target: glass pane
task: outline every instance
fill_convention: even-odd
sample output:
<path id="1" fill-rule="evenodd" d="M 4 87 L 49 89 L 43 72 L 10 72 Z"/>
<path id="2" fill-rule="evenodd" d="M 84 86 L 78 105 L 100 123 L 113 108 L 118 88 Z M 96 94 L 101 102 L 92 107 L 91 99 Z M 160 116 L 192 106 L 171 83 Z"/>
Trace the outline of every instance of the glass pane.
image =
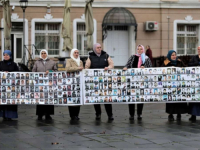
<path id="1" fill-rule="evenodd" d="M 45 24 L 43 23 L 36 23 L 35 26 L 35 30 L 45 30 Z"/>
<path id="2" fill-rule="evenodd" d="M 37 48 L 38 49 L 45 49 L 45 45 L 46 41 L 45 43 L 45 38 L 44 33 L 42 37 L 42 34 L 38 35 L 40 36 L 36 35 L 35 38 L 35 45 Z"/>
<path id="3" fill-rule="evenodd" d="M 48 36 L 48 49 L 59 49 L 59 45 L 60 41 L 59 38 L 60 40 L 59 36 Z"/>
<path id="4" fill-rule="evenodd" d="M 192 32 L 196 31 L 196 25 L 187 25 L 187 31 Z"/>
<path id="5" fill-rule="evenodd" d="M 59 30 L 59 24 L 48 24 L 48 30 Z"/>
<path id="6" fill-rule="evenodd" d="M 16 49 L 16 58 L 22 58 L 22 38 L 16 38 L 16 46 L 17 44 Z"/>
<path id="7" fill-rule="evenodd" d="M 177 31 L 184 31 L 185 30 L 185 26 L 183 25 L 177 25 Z"/>
<path id="8" fill-rule="evenodd" d="M 77 36 L 77 49 L 80 50 L 80 55 L 83 55 L 82 50 L 83 52 L 82 47 L 82 41 L 81 43 L 82 39 L 81 41 L 81 35 L 79 33 Z"/>
<path id="9" fill-rule="evenodd" d="M 197 41 L 197 37 L 187 37 L 187 54 L 195 54 L 196 53 Z"/>

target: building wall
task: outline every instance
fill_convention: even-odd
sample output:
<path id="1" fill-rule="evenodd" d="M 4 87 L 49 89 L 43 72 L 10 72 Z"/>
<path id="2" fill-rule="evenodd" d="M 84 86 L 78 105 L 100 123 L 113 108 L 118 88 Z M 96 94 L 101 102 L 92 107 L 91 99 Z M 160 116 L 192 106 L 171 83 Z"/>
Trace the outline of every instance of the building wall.
<path id="1" fill-rule="evenodd" d="M 138 26 L 136 45 L 141 44 L 145 46 L 150 45 L 153 52 L 153 56 L 156 57 L 162 55 L 166 55 L 169 49 L 173 49 L 174 20 L 185 20 L 185 16 L 191 15 L 193 18 L 193 20 L 200 20 L 200 8 L 187 8 L 183 9 L 177 8 L 132 8 L 132 6 L 126 8 L 135 16 Z M 28 40 L 30 45 L 35 43 L 31 43 L 31 20 L 37 18 L 43 18 L 46 14 L 47 10 L 46 6 L 29 6 L 26 10 L 26 19 L 28 20 L 29 34 Z M 93 14 L 94 19 L 96 19 L 97 23 L 97 42 L 102 44 L 102 24 L 105 14 L 114 7 L 97 7 L 97 4 L 94 3 Z M 71 16 L 71 36 L 73 32 L 73 20 L 81 17 L 84 13 L 84 8 L 80 2 L 80 7 L 74 6 L 72 5 L 78 4 L 72 1 Z M 144 27 L 143 26 L 146 21 L 159 21 L 159 31 L 149 32 L 144 31 Z M 63 18 L 63 7 L 59 6 L 51 6 L 51 15 L 55 18 Z M 19 16 L 19 18 L 23 18 L 22 9 L 17 5 L 12 13 L 17 13 Z M 104 3 L 115 2 L 117 1 L 105 0 L 94 1 Z M 0 19 L 2 19 L 3 15 L 2 11 L 2 7 L 0 5 Z M 151 3 L 155 4 L 159 4 L 160 2 L 159 0 L 155 0 Z M 199 4 L 199 1 L 195 0 L 192 0 L 191 3 Z M 145 3 L 149 3 L 144 0 L 139 0 L 140 4 Z M 186 1 L 180 0 L 181 4 L 185 6 Z M 131 0 L 126 0 L 127 3 L 134 2 Z M 17 3 L 14 0 L 11 4 Z M 0 47 L 1 45 L 1 37 L 0 35 Z M 48 1 L 53 3 L 55 1 L 51 0 L 53 1 Z M 168 24 L 169 26 L 169 32 L 168 29 Z M 168 41 L 170 42 L 168 46 Z M 61 3 L 59 0 L 59 4 Z M 118 1 L 119 3 L 122 1 Z M 33 4 L 33 2 L 29 2 Z M 177 5 L 177 3 L 173 4 Z M 47 2 L 42 2 L 45 3 Z M 0 57 L 1 59 L 1 54 Z M 169 35 L 169 39 L 168 38 Z"/>

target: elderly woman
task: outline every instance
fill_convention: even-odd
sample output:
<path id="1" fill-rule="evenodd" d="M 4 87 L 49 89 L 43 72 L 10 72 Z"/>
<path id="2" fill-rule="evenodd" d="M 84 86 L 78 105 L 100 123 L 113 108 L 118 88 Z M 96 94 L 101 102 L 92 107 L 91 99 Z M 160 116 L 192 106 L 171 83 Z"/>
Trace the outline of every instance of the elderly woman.
<path id="1" fill-rule="evenodd" d="M 149 57 L 145 55 L 145 50 L 143 45 L 138 45 L 137 48 L 137 54 L 131 56 L 128 61 L 124 68 L 123 69 L 123 70 L 127 70 L 129 68 L 145 68 L 152 67 L 152 65 L 151 61 Z M 129 112 L 130 116 L 129 120 L 134 120 L 135 110 L 135 104 L 129 104 Z M 141 120 L 142 119 L 141 114 L 142 116 L 143 104 L 137 104 L 137 110 L 138 120 Z"/>
<path id="2" fill-rule="evenodd" d="M 32 72 L 45 72 L 47 75 L 49 72 L 50 71 L 57 71 L 56 63 L 52 60 L 51 61 L 48 57 L 48 53 L 47 50 L 43 49 L 40 52 L 40 59 L 36 61 L 32 70 Z M 45 119 L 48 120 L 52 120 L 51 116 L 49 116 L 54 114 L 54 105 L 37 105 L 36 111 L 36 115 L 38 115 L 38 120 L 42 120 L 42 118 L 45 114 Z"/>
<path id="3" fill-rule="evenodd" d="M 107 70 L 109 69 L 113 69 L 114 67 L 113 61 L 112 60 L 106 52 L 102 50 L 101 44 L 97 43 L 93 45 L 93 52 L 90 53 L 85 65 L 85 69 L 96 69 L 94 68 Z M 105 104 L 105 107 L 108 117 L 109 120 L 114 120 L 112 112 L 112 105 L 110 104 Z M 101 108 L 100 104 L 99 104 L 94 105 L 94 106 L 96 113 L 96 120 L 100 120 L 101 118 Z"/>
<path id="4" fill-rule="evenodd" d="M 77 49 L 73 49 L 72 48 L 71 53 L 70 55 L 71 59 L 67 60 L 66 67 L 66 71 L 68 72 L 72 72 L 81 71 L 83 68 L 83 63 L 80 59 L 79 54 L 79 50 Z M 69 115 L 70 113 L 71 120 L 79 120 L 79 118 L 80 106 L 68 106 L 69 110 Z"/>
<path id="5" fill-rule="evenodd" d="M 16 63 L 12 62 L 12 54 L 10 50 L 5 50 L 3 54 L 4 60 L 0 62 L 0 71 L 5 72 L 15 72 L 19 71 L 18 67 Z M 0 117 L 3 117 L 4 120 L 11 120 L 13 118 L 18 118 L 17 107 L 17 105 L 3 105 L 5 106 L 0 105 Z"/>
<path id="6" fill-rule="evenodd" d="M 189 103 L 189 114 L 191 114 L 191 117 L 188 119 L 191 121 L 196 121 L 196 116 L 200 116 L 200 103 Z M 200 66 L 200 46 L 198 46 L 198 54 L 192 57 L 190 63 L 189 61 L 188 66 Z M 196 80 L 198 80 L 197 78 Z"/>
<path id="7" fill-rule="evenodd" d="M 167 103 L 166 106 L 166 113 L 168 113 L 169 114 L 168 119 L 170 121 L 174 121 L 174 117 L 173 114 L 177 114 L 177 121 L 180 121 L 181 119 L 181 114 L 187 113 L 188 111 L 187 103 Z M 164 59 L 164 64 L 161 66 L 166 67 L 172 67 L 170 66 L 179 67 L 186 67 L 184 63 L 179 59 L 178 58 L 176 54 L 176 51 L 172 50 L 170 50 L 167 55 L 167 57 L 165 61 Z"/>

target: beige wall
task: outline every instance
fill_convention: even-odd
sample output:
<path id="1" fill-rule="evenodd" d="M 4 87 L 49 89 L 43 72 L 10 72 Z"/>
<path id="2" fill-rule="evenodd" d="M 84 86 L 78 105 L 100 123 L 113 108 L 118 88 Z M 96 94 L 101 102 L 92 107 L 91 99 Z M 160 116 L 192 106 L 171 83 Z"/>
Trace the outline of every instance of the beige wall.
<path id="1" fill-rule="evenodd" d="M 127 8 L 135 17 L 138 24 L 138 28 L 136 45 L 141 44 L 145 45 L 150 45 L 152 50 L 153 50 L 153 57 L 156 57 L 162 55 L 166 55 L 168 51 L 168 21 L 167 16 L 169 16 L 170 27 L 169 34 L 170 36 L 169 41 L 170 45 L 169 49 L 173 49 L 173 24 L 174 20 L 184 20 L 187 15 L 191 15 L 192 16 L 194 20 L 200 20 L 200 10 L 198 9 L 159 9 L 155 8 L 150 9 L 144 8 L 146 9 L 138 8 Z M 45 15 L 47 10 L 46 7 L 28 7 L 26 10 L 26 19 L 28 19 L 29 33 L 29 44 L 31 44 L 31 20 L 35 18 L 44 18 Z M 102 22 L 105 15 L 111 8 L 93 8 L 94 19 L 95 18 L 97 22 L 97 42 L 102 43 Z M 143 23 L 146 21 L 158 21 L 159 23 L 159 31 L 149 32 L 144 31 L 143 27 Z M 72 7 L 74 8 L 71 8 L 71 21 L 72 23 L 75 18 L 80 18 L 84 13 L 84 9 L 83 7 L 77 8 Z M 51 13 L 54 19 L 55 18 L 62 18 L 63 16 L 63 8 L 59 7 L 51 7 Z M 19 18 L 22 18 L 22 10 L 20 7 L 16 7 L 13 13 L 17 13 L 19 16 Z M 0 7 L 0 19 L 2 19 L 3 15 L 2 11 L 2 7 Z M 0 47 L 1 45 L 1 35 L 0 37 Z M 72 24 L 71 25 L 71 29 L 73 29 Z M 74 31 L 72 30 L 71 34 Z M 0 57 L 1 59 L 1 54 Z"/>

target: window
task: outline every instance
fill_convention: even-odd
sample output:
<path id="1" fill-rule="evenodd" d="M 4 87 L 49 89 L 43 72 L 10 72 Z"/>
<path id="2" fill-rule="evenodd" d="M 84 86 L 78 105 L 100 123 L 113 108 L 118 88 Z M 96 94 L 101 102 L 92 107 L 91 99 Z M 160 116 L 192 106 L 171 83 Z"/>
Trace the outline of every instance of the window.
<path id="1" fill-rule="evenodd" d="M 188 25 L 178 24 L 177 27 L 177 54 L 182 55 L 189 54 L 187 55 L 196 54 L 196 50 L 198 43 L 198 26 L 196 25 Z"/>
<path id="2" fill-rule="evenodd" d="M 60 43 L 60 23 L 36 23 L 35 26 L 35 44 L 36 48 L 40 51 L 41 49 L 45 49 L 47 50 L 49 55 L 56 56 L 54 55 L 59 55 Z M 36 53 L 36 55 L 40 55 L 38 54 Z"/>
<path id="3" fill-rule="evenodd" d="M 86 30 L 85 23 L 77 23 L 77 49 L 79 49 L 80 53 L 81 56 L 88 55 L 88 50 L 86 49 L 87 47 L 87 41 Z"/>

